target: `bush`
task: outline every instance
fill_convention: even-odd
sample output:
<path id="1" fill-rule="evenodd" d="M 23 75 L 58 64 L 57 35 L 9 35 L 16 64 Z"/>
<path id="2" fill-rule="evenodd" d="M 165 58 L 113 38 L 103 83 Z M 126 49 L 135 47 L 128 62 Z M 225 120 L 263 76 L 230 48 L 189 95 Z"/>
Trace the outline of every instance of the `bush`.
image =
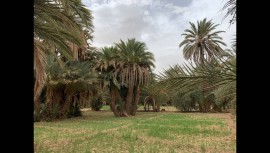
<path id="1" fill-rule="evenodd" d="M 47 104 L 41 103 L 40 106 L 40 111 L 38 116 L 39 116 L 40 121 L 52 121 L 53 117 L 52 119 L 52 113 L 51 112 L 46 105 Z"/>
<path id="2" fill-rule="evenodd" d="M 188 93 L 189 94 L 177 94 L 177 95 L 173 97 L 172 102 L 173 105 L 178 109 L 182 111 L 192 111 L 190 110 L 195 109 L 195 103 L 191 97 L 192 96 Z"/>
<path id="3" fill-rule="evenodd" d="M 99 111 L 103 106 L 102 99 L 99 95 L 99 97 L 93 97 L 91 104 L 91 106 L 92 110 L 97 111 Z"/>
<path id="4" fill-rule="evenodd" d="M 68 118 L 73 117 L 82 116 L 80 109 L 80 108 L 76 102 L 72 104 L 71 103 L 68 114 L 67 115 Z"/>
<path id="5" fill-rule="evenodd" d="M 173 105 L 178 109 L 182 111 L 191 111 L 196 110 L 198 109 L 196 105 L 203 106 L 204 102 L 204 97 L 203 92 L 200 88 L 184 94 L 183 93 L 179 93 L 174 96 L 173 95 L 172 101 L 172 105 Z M 204 109 L 200 109 L 201 111 Z"/>
<path id="6" fill-rule="evenodd" d="M 231 83 L 219 86 L 219 88 L 218 88 L 213 92 L 216 98 L 216 105 L 221 107 L 236 108 L 236 85 L 234 81 L 233 83 Z"/>
<path id="7" fill-rule="evenodd" d="M 46 104 L 42 103 L 40 105 L 40 110 L 38 114 L 35 110 L 34 113 L 34 122 L 43 121 L 54 121 L 52 120 L 68 117 L 73 117 L 82 116 L 80 109 L 77 103 L 71 103 L 71 104 L 68 111 L 64 111 L 62 106 L 58 104 L 53 104 L 50 109 Z"/>

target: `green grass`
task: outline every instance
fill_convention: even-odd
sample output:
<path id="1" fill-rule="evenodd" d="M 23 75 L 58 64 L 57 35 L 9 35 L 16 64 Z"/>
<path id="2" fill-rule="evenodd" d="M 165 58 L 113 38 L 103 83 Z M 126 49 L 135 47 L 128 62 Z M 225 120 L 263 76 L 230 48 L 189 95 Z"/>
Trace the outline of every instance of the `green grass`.
<path id="1" fill-rule="evenodd" d="M 104 105 L 106 106 L 102 106 L 101 110 L 110 110 L 110 106 L 108 105 Z"/>
<path id="2" fill-rule="evenodd" d="M 90 152 L 102 152 L 107 153 L 111 152 L 115 153 L 122 152 L 138 153 L 177 152 L 225 152 L 227 153 L 236 152 L 236 141 L 233 129 L 228 126 L 228 114 L 219 114 L 193 113 L 143 112 L 138 112 L 136 117 L 122 118 L 118 118 L 114 117 L 112 112 L 108 111 L 101 111 L 97 112 L 87 111 L 83 112 L 83 116 L 59 121 L 49 122 L 40 122 L 34 123 L 34 141 L 36 148 L 36 152 L 40 153 L 51 152 L 66 152 L 64 153 L 79 152 L 85 153 Z"/>

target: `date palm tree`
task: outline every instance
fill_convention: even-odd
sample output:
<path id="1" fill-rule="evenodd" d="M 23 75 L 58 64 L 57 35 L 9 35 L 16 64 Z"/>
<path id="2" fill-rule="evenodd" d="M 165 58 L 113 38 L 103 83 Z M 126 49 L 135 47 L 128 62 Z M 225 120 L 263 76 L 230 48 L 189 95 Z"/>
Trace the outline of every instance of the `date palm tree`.
<path id="1" fill-rule="evenodd" d="M 120 43 L 115 44 L 119 51 L 120 58 L 123 63 L 123 67 L 117 67 L 115 71 L 114 72 L 114 78 L 117 78 L 119 75 L 119 81 L 121 85 L 125 85 L 129 89 L 128 90 L 125 101 L 124 108 L 124 116 L 126 116 L 135 115 L 138 107 L 138 104 L 140 96 L 141 87 L 149 83 L 151 76 L 152 71 L 151 68 L 154 67 L 154 55 L 150 52 L 147 51 L 147 48 L 145 43 L 138 41 L 137 42 L 135 38 L 131 39 L 128 39 L 127 42 L 120 40 Z"/>
<path id="2" fill-rule="evenodd" d="M 184 58 L 188 60 L 194 60 L 195 62 L 199 62 L 204 65 L 204 60 L 205 58 L 208 62 L 209 61 L 217 56 L 224 51 L 223 50 L 220 46 L 221 45 L 227 46 L 226 45 L 222 40 L 222 39 L 218 34 L 223 32 L 225 31 L 214 31 L 218 25 L 219 24 L 214 24 L 211 20 L 209 21 L 205 18 L 201 21 L 197 21 L 197 26 L 193 23 L 189 22 L 191 27 L 190 29 L 185 29 L 185 33 L 181 34 L 185 36 L 184 40 L 180 43 L 179 47 L 180 47 L 184 46 L 183 51 Z"/>
<path id="3" fill-rule="evenodd" d="M 141 87 L 149 82 L 151 78 L 152 67 L 154 67 L 154 57 L 152 53 L 147 51 L 147 48 L 145 43 L 137 41 L 134 39 L 128 39 L 127 43 L 121 40 L 120 39 L 120 43 L 115 43 L 115 47 L 104 47 L 98 56 L 98 62 L 96 70 L 101 71 L 104 79 L 109 81 L 110 97 L 110 106 L 115 116 L 128 116 L 136 114 L 138 104 L 140 96 Z"/>
<path id="4" fill-rule="evenodd" d="M 112 46 L 113 47 L 104 47 L 97 51 L 96 65 L 93 69 L 99 72 L 100 85 L 101 83 L 102 88 L 106 90 L 106 88 L 107 86 L 110 92 L 110 107 L 115 116 L 119 116 L 120 115 L 117 111 L 115 102 L 118 97 L 119 100 L 120 93 L 119 95 L 120 85 L 114 78 L 113 80 L 113 72 L 116 68 L 117 65 L 118 67 L 122 65 L 119 57 L 119 53 L 116 47 Z"/>
<path id="5" fill-rule="evenodd" d="M 47 116 L 40 115 L 40 112 L 36 112 L 36 114 L 41 116 L 41 120 L 47 117 L 49 117 L 49 114 L 53 114 L 57 112 L 56 116 L 52 116 L 55 118 L 60 118 L 69 116 L 73 116 L 75 112 L 80 113 L 79 107 L 84 106 L 88 103 L 93 100 L 93 97 L 97 97 L 97 95 L 101 92 L 98 83 L 97 73 L 88 70 L 91 68 L 91 61 L 85 60 L 87 61 L 72 61 L 64 62 L 64 68 L 62 68 L 56 58 L 52 55 L 49 55 L 45 58 L 47 59 L 46 64 L 47 62 L 46 73 L 47 77 L 46 84 L 46 96 L 45 94 L 46 99 L 45 104 L 47 113 Z"/>

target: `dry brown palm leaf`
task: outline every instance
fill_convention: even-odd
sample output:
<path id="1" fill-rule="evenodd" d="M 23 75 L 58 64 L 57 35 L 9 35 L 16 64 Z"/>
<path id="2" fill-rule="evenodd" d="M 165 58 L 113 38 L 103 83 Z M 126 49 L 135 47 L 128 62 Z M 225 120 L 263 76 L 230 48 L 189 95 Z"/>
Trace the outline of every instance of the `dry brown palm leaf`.
<path id="1" fill-rule="evenodd" d="M 83 30 L 80 34 L 80 35 L 82 39 L 82 44 L 83 45 L 79 46 L 74 43 L 68 42 L 70 43 L 68 43 L 71 49 L 71 51 L 73 54 L 73 58 L 76 62 L 77 61 L 80 59 L 85 59 L 85 52 L 89 46 L 88 45 L 87 40 L 83 32 Z"/>
<path id="2" fill-rule="evenodd" d="M 45 84 L 46 80 L 46 64 L 45 53 L 42 44 L 43 43 L 38 40 L 34 40 L 34 66 L 35 78 L 36 78 L 34 86 L 34 101 L 36 101 L 40 94 Z"/>

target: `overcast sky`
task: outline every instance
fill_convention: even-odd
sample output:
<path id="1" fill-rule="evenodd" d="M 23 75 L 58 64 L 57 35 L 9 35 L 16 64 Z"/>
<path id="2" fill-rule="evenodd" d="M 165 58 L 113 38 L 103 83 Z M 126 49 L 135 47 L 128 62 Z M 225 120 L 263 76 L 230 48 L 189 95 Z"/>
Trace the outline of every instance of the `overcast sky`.
<path id="1" fill-rule="evenodd" d="M 81 0 L 92 12 L 94 18 L 93 22 L 94 26 L 94 35 L 93 46 L 98 47 L 110 46 L 120 41 L 121 38 L 124 42 L 129 38 L 136 38 L 136 40 L 145 42 L 149 50 L 154 54 L 156 67 L 154 71 L 155 73 L 161 72 L 166 69 L 171 65 L 180 64 L 186 61 L 183 57 L 182 48 L 178 47 L 184 37 L 181 35 L 185 29 L 190 28 L 189 21 L 195 22 L 204 18 L 210 19 L 217 24 L 221 24 L 215 29 L 226 31 L 225 33 L 220 34 L 227 46 L 231 46 L 232 39 L 236 31 L 236 25 L 234 24 L 229 27 L 229 21 L 230 17 L 222 21 L 226 11 L 221 11 L 221 9 L 227 0 Z"/>

